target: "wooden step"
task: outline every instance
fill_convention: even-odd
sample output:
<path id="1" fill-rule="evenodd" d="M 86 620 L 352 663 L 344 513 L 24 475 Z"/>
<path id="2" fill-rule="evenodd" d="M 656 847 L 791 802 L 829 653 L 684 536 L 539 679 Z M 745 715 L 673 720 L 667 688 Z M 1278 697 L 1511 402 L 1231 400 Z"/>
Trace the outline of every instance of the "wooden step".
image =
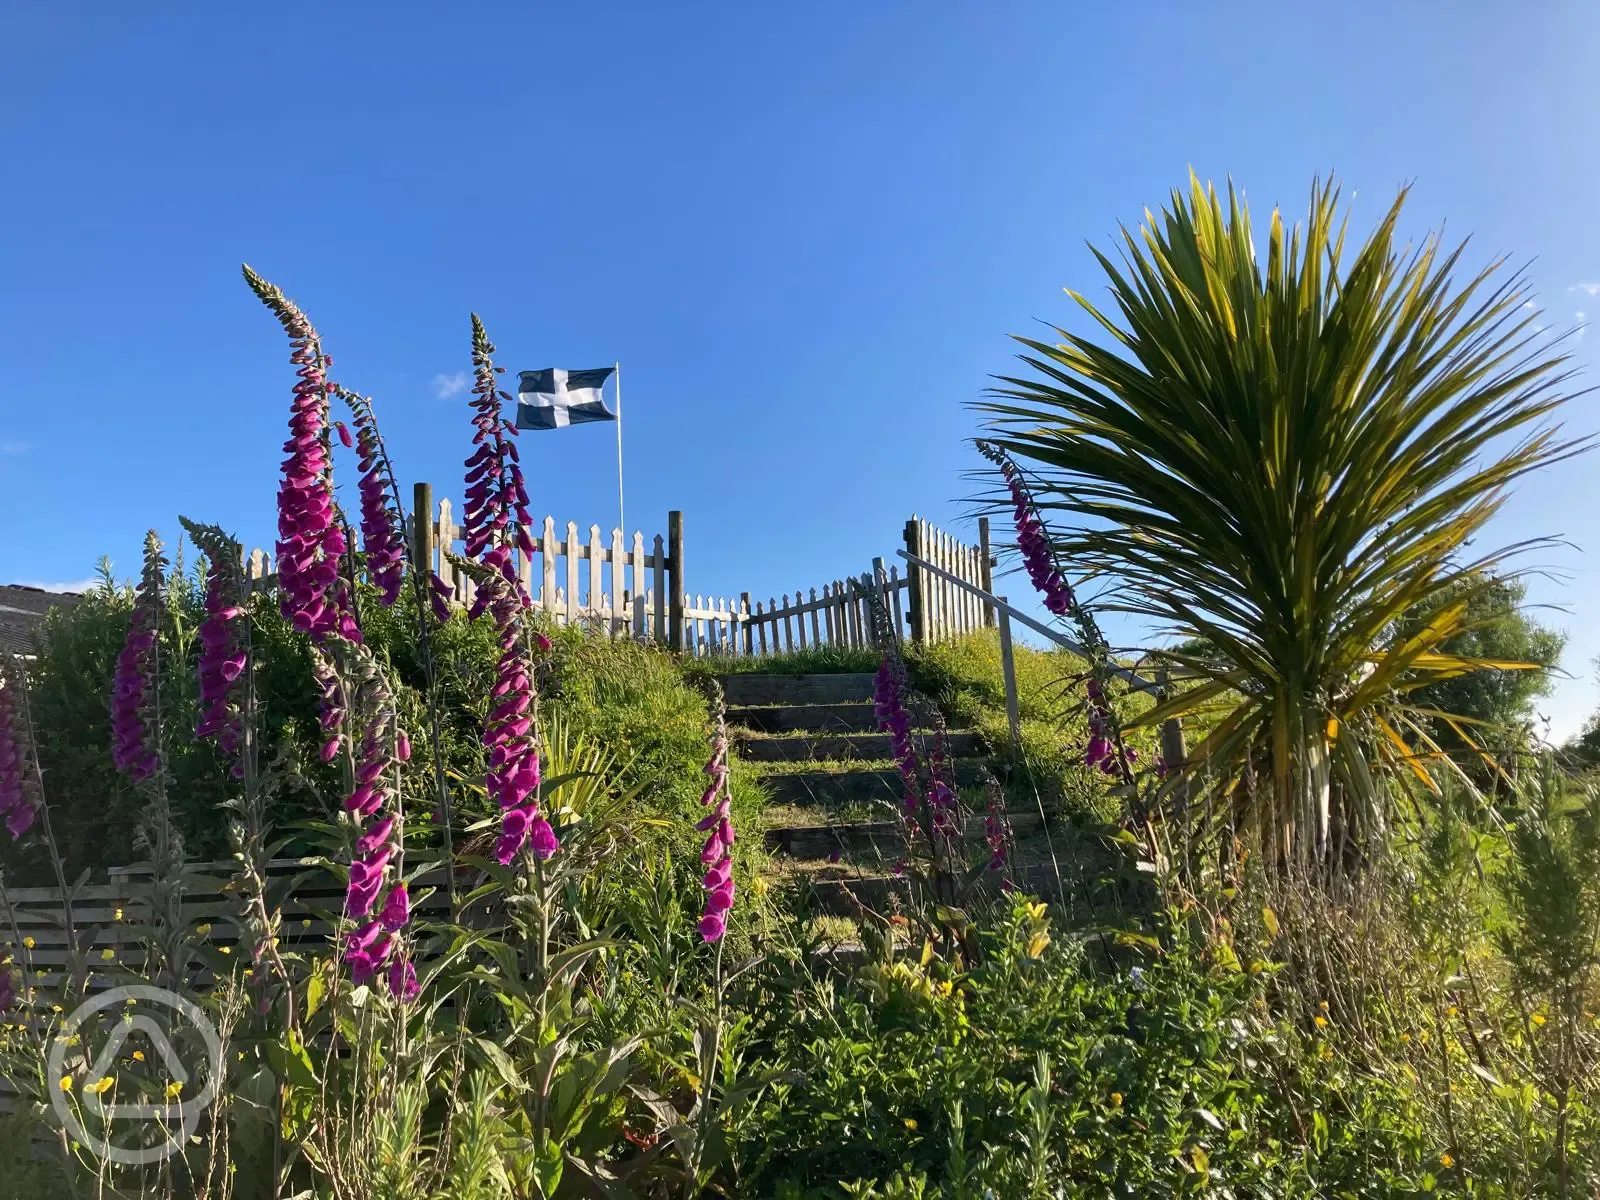
<path id="1" fill-rule="evenodd" d="M 848 771 L 807 771 L 763 776 L 761 781 L 771 794 L 774 803 L 801 807 L 834 806 L 883 800 L 898 803 L 903 793 L 903 784 L 895 769 Z M 982 782 L 986 767 L 982 762 L 957 762 L 954 766 L 954 775 L 958 786 L 973 786 Z"/>
<path id="2" fill-rule="evenodd" d="M 811 674 L 791 676 L 758 673 L 746 673 L 719 676 L 727 704 L 734 707 L 765 705 L 811 705 L 871 702 L 874 677 L 871 673 Z"/>
<path id="3" fill-rule="evenodd" d="M 802 891 L 809 891 L 818 910 L 825 915 L 854 915 L 858 910 L 858 903 L 884 915 L 890 911 L 890 896 L 897 897 L 902 904 L 909 898 L 909 880 L 892 874 L 874 874 L 832 879 L 796 879 L 796 883 Z M 1054 870 L 1047 864 L 1028 867 L 1009 874 L 1018 888 L 1026 894 L 1048 899 L 1054 897 L 1057 887 Z M 999 883 L 1006 875 L 995 873 L 988 876 L 991 894 L 999 894 Z"/>
<path id="4" fill-rule="evenodd" d="M 877 728 L 874 706 L 869 703 L 839 703 L 730 708 L 727 715 L 730 724 L 762 732 L 776 733 L 800 731 L 821 732 L 871 732 Z"/>
<path id="5" fill-rule="evenodd" d="M 876 852 L 889 859 L 898 858 L 905 849 L 904 828 L 899 820 L 886 820 L 770 827 L 765 831 L 766 845 L 770 851 L 799 859 L 823 859 L 834 853 L 855 854 Z M 1025 836 L 1037 831 L 1042 824 L 1038 812 L 1014 811 L 1006 814 L 1008 824 L 1014 836 Z M 966 824 L 966 838 L 969 844 L 982 843 L 986 830 L 984 813 L 969 814 Z"/>
<path id="6" fill-rule="evenodd" d="M 855 734 L 801 734 L 744 738 L 739 743 L 739 756 L 751 762 L 795 762 L 837 760 L 853 760 L 870 761 L 892 758 L 891 735 L 880 733 Z M 982 741 L 976 733 L 957 732 L 946 736 L 947 755 L 955 759 L 983 753 Z"/>

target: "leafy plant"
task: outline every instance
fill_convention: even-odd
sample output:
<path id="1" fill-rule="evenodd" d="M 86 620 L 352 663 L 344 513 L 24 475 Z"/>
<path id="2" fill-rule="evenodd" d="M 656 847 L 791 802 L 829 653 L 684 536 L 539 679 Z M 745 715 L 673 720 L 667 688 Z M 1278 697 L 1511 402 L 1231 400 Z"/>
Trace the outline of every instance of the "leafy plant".
<path id="1" fill-rule="evenodd" d="M 1377 836 L 1388 818 L 1388 793 L 1371 772 L 1377 766 L 1427 774 L 1417 755 L 1435 747 L 1396 698 L 1481 667 L 1518 668 L 1450 652 L 1445 644 L 1471 629 L 1470 596 L 1521 547 L 1467 552 L 1516 479 L 1582 447 L 1548 423 L 1562 403 L 1563 359 L 1541 346 L 1518 279 L 1495 280 L 1496 263 L 1456 286 L 1462 252 L 1431 236 L 1413 251 L 1395 245 L 1403 194 L 1345 264 L 1346 232 L 1333 182 L 1314 186 L 1307 223 L 1288 232 L 1274 211 L 1262 263 L 1243 199 L 1230 187 L 1225 201 L 1194 178 L 1161 215 L 1123 238 L 1123 265 L 1095 252 L 1110 281 L 1115 316 L 1072 294 L 1109 338 L 1107 345 L 1058 329 L 1058 344 L 1020 338 L 1036 378 L 1012 378 L 980 409 L 991 416 L 989 440 L 1039 470 L 1032 492 L 1055 521 L 1053 548 L 1072 569 L 1117 580 L 1117 607 L 1214 646 L 1221 660 L 1169 655 L 1203 681 L 1140 718 L 1146 725 L 1217 702 L 1223 714 L 1190 759 L 1207 767 L 1213 829 L 1233 828 L 1280 859 L 1325 857 L 1337 836 L 1354 842 Z M 1397 623 L 1419 606 L 1432 612 L 1423 628 L 1402 634 Z"/>

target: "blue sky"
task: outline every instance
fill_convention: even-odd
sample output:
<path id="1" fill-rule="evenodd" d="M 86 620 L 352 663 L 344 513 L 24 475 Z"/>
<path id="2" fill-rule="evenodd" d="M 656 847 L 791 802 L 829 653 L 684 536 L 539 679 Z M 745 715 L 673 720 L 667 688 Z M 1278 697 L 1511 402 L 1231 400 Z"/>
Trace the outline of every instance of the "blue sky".
<path id="1" fill-rule="evenodd" d="M 1401 182 L 1415 180 L 1410 223 L 1473 235 L 1476 252 L 1532 260 L 1531 279 L 1555 329 L 1600 313 L 1600 184 L 1595 148 L 1600 9 L 1581 3 L 1354 3 L 1330 6 L 1214 4 L 661 4 L 0 5 L 0 226 L 6 233 L 0 292 L 0 581 L 72 583 L 106 553 L 128 575 L 147 525 L 175 534 L 177 513 L 221 523 L 252 544 L 271 545 L 275 475 L 290 379 L 279 331 L 238 280 L 245 259 L 301 301 L 323 332 L 343 380 L 373 393 L 403 476 L 456 496 L 466 437 L 467 312 L 482 313 L 509 369 L 624 363 L 629 525 L 661 532 L 669 507 L 685 510 L 692 591 L 768 594 L 821 584 L 891 551 L 913 510 L 962 530 L 973 419 L 963 406 L 1010 364 L 1009 334 L 1072 318 L 1062 287 L 1101 291 L 1085 240 L 1101 243 L 1186 176 L 1235 177 L 1262 218 L 1275 202 L 1298 214 L 1314 173 L 1338 170 L 1364 219 L 1378 214 Z M 1534 598 L 1571 637 L 1568 680 L 1546 706 L 1558 735 L 1571 732 L 1599 699 L 1589 662 L 1600 650 L 1593 457 L 1523 484 L 1492 531 L 1497 540 L 1556 533 L 1574 545 L 1540 558 L 1562 578 L 1535 581 Z M 610 429 L 593 426 L 524 440 L 534 511 L 586 524 L 616 519 Z M 1568 410 L 1575 431 L 1600 427 L 1587 397 Z M 1600 337 L 1574 344 L 1589 381 Z"/>

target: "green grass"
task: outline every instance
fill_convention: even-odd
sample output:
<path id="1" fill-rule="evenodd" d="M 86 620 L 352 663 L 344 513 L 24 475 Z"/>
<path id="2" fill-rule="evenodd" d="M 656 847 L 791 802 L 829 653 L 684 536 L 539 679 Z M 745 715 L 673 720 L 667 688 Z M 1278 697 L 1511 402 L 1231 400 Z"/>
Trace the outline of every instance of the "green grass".
<path id="1" fill-rule="evenodd" d="M 685 664 L 685 672 L 690 675 L 756 674 L 797 675 L 814 674 L 871 673 L 877 669 L 881 658 L 875 649 L 821 646 L 780 654 L 758 657 L 732 656 L 711 656 L 692 660 Z"/>

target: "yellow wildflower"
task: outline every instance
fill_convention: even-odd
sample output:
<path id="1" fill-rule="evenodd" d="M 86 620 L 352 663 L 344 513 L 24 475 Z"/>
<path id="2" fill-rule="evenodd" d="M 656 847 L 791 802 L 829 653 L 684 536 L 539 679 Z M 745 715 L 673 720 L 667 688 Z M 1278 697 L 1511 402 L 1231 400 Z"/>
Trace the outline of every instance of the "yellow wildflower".
<path id="1" fill-rule="evenodd" d="M 1322 1028 L 1328 1026 L 1328 1021 L 1326 1017 L 1319 1014 L 1314 1019 L 1314 1023 L 1318 1028 Z"/>
<path id="2" fill-rule="evenodd" d="M 1027 909 L 1030 919 L 1037 921 L 1043 919 L 1047 911 L 1047 905 L 1043 902 L 1039 902 L 1028 905 Z"/>
<path id="3" fill-rule="evenodd" d="M 183 1089 L 183 1082 L 175 1080 L 168 1084 L 166 1090 L 166 1095 L 169 1099 L 178 1097 Z"/>
<path id="4" fill-rule="evenodd" d="M 907 1117 L 909 1118 L 904 1118 L 904 1125 L 908 1130 L 915 1131 L 918 1127 L 915 1119 Z"/>
<path id="5" fill-rule="evenodd" d="M 135 1050 L 132 1055 L 133 1060 L 141 1063 L 145 1061 L 145 1053 L 141 1050 Z"/>
<path id="6" fill-rule="evenodd" d="M 1119 1092 L 1112 1092 L 1110 1095 L 1110 1102 L 1112 1107 L 1119 1108 L 1123 1105 L 1124 1098 L 1123 1094 Z"/>
<path id="7" fill-rule="evenodd" d="M 120 907 L 114 910 L 113 919 L 114 921 L 119 922 L 124 919 L 124 910 Z"/>
<path id="8" fill-rule="evenodd" d="M 73 1078 L 69 1075 L 65 1075 L 60 1078 L 59 1085 L 60 1089 L 64 1092 L 70 1092 L 73 1087 Z"/>
<path id="9" fill-rule="evenodd" d="M 1050 935 L 1042 930 L 1035 933 L 1030 940 L 1027 949 L 1027 957 L 1031 959 L 1038 959 L 1050 942 Z"/>
<path id="10" fill-rule="evenodd" d="M 115 957 L 115 951 L 109 947 L 101 951 L 101 960 L 108 961 L 112 961 Z"/>
<path id="11" fill-rule="evenodd" d="M 302 928 L 310 928 L 312 924 L 311 919 L 307 918 L 300 922 Z"/>
<path id="12" fill-rule="evenodd" d="M 1452 1005 L 1447 1008 L 1446 1016 L 1452 1018 L 1458 1015 L 1458 1010 L 1456 1006 Z"/>
<path id="13" fill-rule="evenodd" d="M 37 945 L 36 940 L 31 934 L 22 939 L 23 946 L 29 950 L 33 950 Z"/>
<path id="14" fill-rule="evenodd" d="M 1329 1003 L 1325 1000 L 1319 1001 L 1319 1009 L 1325 1013 L 1329 1010 Z"/>
<path id="15" fill-rule="evenodd" d="M 1534 1013 L 1531 1017 L 1532 1023 L 1536 1026 L 1541 1026 L 1545 1023 L 1546 1019 L 1542 1013 Z"/>
<path id="16" fill-rule="evenodd" d="M 232 947 L 224 945 L 218 947 L 220 952 L 225 955 L 231 954 Z"/>
<path id="17" fill-rule="evenodd" d="M 1425 1045 L 1429 1039 L 1429 1031 L 1426 1029 L 1422 1029 L 1418 1031 L 1418 1042 Z"/>
<path id="18" fill-rule="evenodd" d="M 212 930 L 212 923 L 206 922 L 197 926 L 195 930 L 196 934 L 203 937 L 209 935 Z"/>
<path id="19" fill-rule="evenodd" d="M 108 1075 L 103 1077 L 97 1082 L 86 1087 L 86 1091 L 99 1095 L 103 1094 L 111 1088 L 115 1082 L 115 1076 Z"/>
<path id="20" fill-rule="evenodd" d="M 1441 1166 L 1448 1169 L 1454 1166 L 1454 1159 L 1448 1152 L 1440 1153 L 1439 1160 Z"/>
<path id="21" fill-rule="evenodd" d="M 1399 1040 L 1403 1043 L 1409 1043 L 1411 1039 L 1411 1035 L 1406 1032 L 1401 1032 Z"/>

